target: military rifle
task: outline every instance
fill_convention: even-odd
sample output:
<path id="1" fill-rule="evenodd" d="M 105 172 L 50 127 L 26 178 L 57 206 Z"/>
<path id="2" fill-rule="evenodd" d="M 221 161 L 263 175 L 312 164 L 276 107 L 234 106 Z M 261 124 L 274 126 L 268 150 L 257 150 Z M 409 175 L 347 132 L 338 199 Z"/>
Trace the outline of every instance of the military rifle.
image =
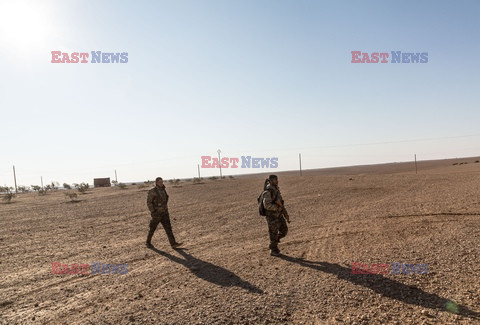
<path id="1" fill-rule="evenodd" d="M 282 203 L 280 199 L 278 199 L 275 203 L 280 207 L 282 208 L 282 213 L 288 223 L 290 223 L 290 220 L 289 215 L 286 209 Z"/>

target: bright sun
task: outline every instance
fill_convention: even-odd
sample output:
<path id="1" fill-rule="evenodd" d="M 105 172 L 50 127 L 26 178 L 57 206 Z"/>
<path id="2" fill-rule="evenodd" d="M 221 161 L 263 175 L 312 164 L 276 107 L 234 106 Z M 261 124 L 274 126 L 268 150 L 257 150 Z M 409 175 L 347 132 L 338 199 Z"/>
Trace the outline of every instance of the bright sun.
<path id="1" fill-rule="evenodd" d="M 4 0 L 0 2 L 0 47 L 19 52 L 25 52 L 37 48 L 43 44 L 44 45 L 50 37 L 53 31 L 50 17 L 49 17 L 45 2 L 39 1 Z"/>

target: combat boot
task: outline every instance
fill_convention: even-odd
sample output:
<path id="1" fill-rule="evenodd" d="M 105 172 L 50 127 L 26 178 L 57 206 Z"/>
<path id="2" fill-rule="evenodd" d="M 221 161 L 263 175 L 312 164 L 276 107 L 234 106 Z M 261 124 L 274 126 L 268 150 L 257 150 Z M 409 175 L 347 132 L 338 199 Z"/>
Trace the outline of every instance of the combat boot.
<path id="1" fill-rule="evenodd" d="M 170 246 L 174 249 L 175 249 L 182 246 L 184 244 L 180 242 L 180 243 L 177 242 L 173 244 Z"/>
<path id="2" fill-rule="evenodd" d="M 153 236 L 154 235 L 149 233 L 147 237 L 146 244 L 147 247 L 152 248 L 153 246 L 151 242 L 151 240 Z"/>
<path id="3" fill-rule="evenodd" d="M 273 256 L 280 256 L 280 252 L 278 248 L 277 249 L 273 249 L 270 251 L 270 255 Z"/>

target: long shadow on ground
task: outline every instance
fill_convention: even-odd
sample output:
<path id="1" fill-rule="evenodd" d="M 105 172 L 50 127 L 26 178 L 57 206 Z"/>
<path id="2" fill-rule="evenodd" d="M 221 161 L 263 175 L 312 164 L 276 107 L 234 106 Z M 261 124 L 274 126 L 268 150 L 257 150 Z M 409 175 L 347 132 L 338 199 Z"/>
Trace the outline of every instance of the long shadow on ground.
<path id="1" fill-rule="evenodd" d="M 242 279 L 234 273 L 224 268 L 202 260 L 195 257 L 185 251 L 185 249 L 175 249 L 183 258 L 169 254 L 169 253 L 159 250 L 154 247 L 150 249 L 161 255 L 166 257 L 173 261 L 186 267 L 195 275 L 200 278 L 211 283 L 224 287 L 229 287 L 236 286 L 254 293 L 261 294 L 265 293 L 262 290 L 250 283 Z"/>
<path id="2" fill-rule="evenodd" d="M 473 319 L 480 319 L 480 313 L 468 309 L 467 307 L 453 304 L 449 299 L 443 298 L 435 294 L 428 293 L 414 286 L 407 285 L 395 280 L 390 279 L 378 274 L 370 274 L 366 275 L 352 274 L 350 268 L 327 262 L 318 262 L 287 256 L 282 254 L 278 258 L 320 271 L 333 274 L 339 278 L 368 288 L 384 296 L 406 303 L 444 311 L 448 309 L 451 312 Z"/>

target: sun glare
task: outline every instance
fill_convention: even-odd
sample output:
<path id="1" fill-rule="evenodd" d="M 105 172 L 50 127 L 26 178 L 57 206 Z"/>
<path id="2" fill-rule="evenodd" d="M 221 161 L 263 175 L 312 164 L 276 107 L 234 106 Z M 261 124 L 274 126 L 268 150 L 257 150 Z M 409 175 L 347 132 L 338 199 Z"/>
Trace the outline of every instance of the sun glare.
<path id="1" fill-rule="evenodd" d="M 25 52 L 37 48 L 46 42 L 51 35 L 53 30 L 51 25 L 51 21 L 48 16 L 48 12 L 44 2 L 40 1 L 7 1 L 0 1 L 0 47 L 17 52 Z"/>

